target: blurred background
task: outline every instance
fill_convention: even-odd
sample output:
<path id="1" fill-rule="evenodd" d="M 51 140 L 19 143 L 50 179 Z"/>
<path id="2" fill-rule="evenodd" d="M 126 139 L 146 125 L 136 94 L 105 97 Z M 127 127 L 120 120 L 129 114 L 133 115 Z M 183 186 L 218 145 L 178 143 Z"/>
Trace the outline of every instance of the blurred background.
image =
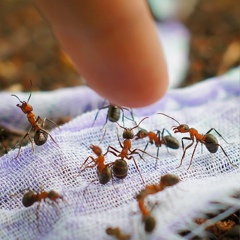
<path id="1" fill-rule="evenodd" d="M 29 79 L 34 80 L 32 90 L 52 90 L 65 87 L 80 85 L 84 83 L 80 73 L 77 72 L 73 64 L 69 58 L 59 45 L 48 24 L 35 8 L 31 0 L 2 0 L 0 3 L 0 91 L 29 91 Z M 149 0 L 149 6 L 156 22 L 165 22 L 175 20 L 182 22 L 189 31 L 190 35 L 189 58 L 189 68 L 183 82 L 179 86 L 186 86 L 205 79 L 211 77 L 221 74 L 233 67 L 239 65 L 240 53 L 240 5 L 238 0 L 191 0 L 193 1 L 182 0 L 178 1 L 174 0 Z"/>

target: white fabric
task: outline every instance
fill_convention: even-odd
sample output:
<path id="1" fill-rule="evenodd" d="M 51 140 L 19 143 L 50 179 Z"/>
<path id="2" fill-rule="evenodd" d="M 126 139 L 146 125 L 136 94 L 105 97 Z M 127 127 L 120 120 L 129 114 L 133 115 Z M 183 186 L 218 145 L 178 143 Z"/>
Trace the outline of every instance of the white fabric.
<path id="1" fill-rule="evenodd" d="M 155 160 L 144 154 L 145 162 L 136 157 L 141 173 L 147 184 L 158 183 L 161 175 L 168 173 L 176 174 L 181 178 L 182 182 L 148 198 L 151 204 L 158 203 L 153 210 L 153 215 L 156 219 L 157 225 L 152 234 L 145 234 L 135 196 L 144 186 L 133 162 L 129 160 L 129 172 L 127 177 L 122 180 L 114 178 L 112 186 L 111 180 L 106 186 L 95 182 L 83 193 L 90 182 L 97 178 L 96 169 L 87 169 L 78 176 L 80 166 L 88 156 L 95 156 L 89 148 L 91 144 L 100 145 L 104 153 L 109 145 L 120 148 L 117 138 L 117 132 L 120 136 L 123 130 L 112 123 L 106 124 L 106 134 L 102 141 L 103 130 L 101 130 L 106 118 L 106 109 L 100 112 L 94 127 L 91 127 L 97 110 L 82 114 L 60 128 L 50 132 L 60 147 L 55 145 L 50 138 L 43 146 L 35 146 L 34 155 L 30 144 L 22 148 L 19 158 L 15 159 L 18 149 L 12 151 L 0 158 L 0 239 L 114 239 L 106 235 L 105 231 L 107 227 L 120 227 L 123 231 L 132 235 L 132 239 L 183 239 L 177 234 L 181 230 L 188 229 L 193 230 L 198 234 L 204 234 L 203 229 L 192 222 L 194 218 L 204 216 L 205 213 L 216 213 L 219 208 L 233 211 L 240 208 L 240 201 L 232 196 L 240 191 L 240 162 L 239 119 L 240 114 L 239 101 L 240 90 L 239 81 L 239 69 L 235 69 L 223 76 L 214 78 L 184 89 L 170 90 L 164 98 L 155 104 L 146 108 L 134 110 L 135 119 L 138 123 L 144 116 L 150 116 L 140 126 L 149 130 L 161 129 L 166 128 L 171 131 L 171 127 L 177 125 L 174 121 L 155 113 L 163 112 L 175 118 L 179 121 L 197 129 L 204 134 L 214 126 L 230 144 L 225 143 L 222 139 L 215 135 L 233 163 L 239 166 L 235 168 L 230 164 L 221 150 L 214 154 L 209 153 L 205 147 L 198 146 L 191 167 L 187 170 L 192 152 L 192 148 L 188 150 L 185 158 L 181 167 L 177 168 L 182 155 L 182 149 L 172 150 L 168 153 L 165 147 L 160 148 L 158 165 L 155 169 Z M 33 93 L 30 102 L 34 108 L 34 112 L 42 117 L 70 113 L 74 115 L 82 108 L 89 109 L 101 105 L 102 101 L 94 92 L 85 87 L 55 91 L 47 94 Z M 54 190 L 62 194 L 66 201 L 59 200 L 58 204 L 52 204 L 48 201 L 25 208 L 21 203 L 23 194 L 19 191 L 28 188 L 39 192 L 42 188 L 47 191 Z M 8 97 L 5 92 L 0 98 L 5 100 L 1 108 L 9 104 L 13 107 L 5 115 L 1 112 L 0 124 L 7 124 L 19 127 L 23 126 L 27 123 L 26 116 L 15 106 L 17 99 Z M 133 141 L 133 148 L 144 148 L 148 139 Z M 59 113 L 44 114 L 44 109 L 48 109 L 51 104 Z M 146 150 L 151 154 L 156 155 L 157 149 L 152 145 Z M 105 162 L 113 162 L 116 158 L 112 154 L 108 154 Z M 182 137 L 188 135 L 179 133 L 174 135 L 180 142 Z M 125 118 L 125 125 L 132 127 L 133 123 Z M 19 94 L 20 100 L 27 100 L 27 95 Z M 79 108 L 73 108 L 71 101 L 76 107 L 75 100 Z M 65 106 L 59 105 L 58 98 L 61 103 L 65 102 Z M 225 218 L 223 213 L 219 218 Z M 82 103 L 77 100 L 82 98 Z M 184 239 L 190 239 L 190 235 Z"/>

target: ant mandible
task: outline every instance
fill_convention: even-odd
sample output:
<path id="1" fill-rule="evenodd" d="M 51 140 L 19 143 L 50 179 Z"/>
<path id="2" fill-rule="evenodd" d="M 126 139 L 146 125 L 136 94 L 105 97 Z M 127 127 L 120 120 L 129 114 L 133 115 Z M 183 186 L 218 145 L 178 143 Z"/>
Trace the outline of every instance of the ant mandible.
<path id="1" fill-rule="evenodd" d="M 147 209 L 144 202 L 145 202 L 145 198 L 149 195 L 154 194 L 158 192 L 162 191 L 166 188 L 174 185 L 178 183 L 180 180 L 176 175 L 172 174 L 168 174 L 161 176 L 161 178 L 159 184 L 155 184 L 147 185 L 143 190 L 142 189 L 138 195 L 137 193 L 136 200 L 137 198 L 139 208 L 142 214 L 142 220 L 145 226 L 145 231 L 147 232 L 151 232 L 154 230 L 156 223 L 155 218 L 151 216 L 151 212 Z"/>
<path id="2" fill-rule="evenodd" d="M 144 151 L 146 150 L 150 142 L 150 144 L 156 143 L 155 144 L 155 145 L 157 148 L 157 158 L 159 155 L 159 150 L 162 145 L 164 145 L 168 148 L 174 149 L 178 149 L 179 147 L 179 143 L 177 139 L 170 134 L 168 130 L 164 128 L 162 132 L 160 130 L 156 130 L 156 133 L 152 131 L 148 132 L 148 131 L 144 129 L 140 129 L 138 133 L 134 136 L 136 136 L 135 140 L 142 139 L 146 137 L 150 138 L 144 149 Z M 165 136 L 164 135 L 164 131 L 167 131 L 169 135 Z M 156 163 L 157 165 L 157 161 L 156 159 Z"/>
<path id="3" fill-rule="evenodd" d="M 124 135 L 122 135 L 124 139 L 123 144 L 121 142 L 118 135 L 118 140 L 119 144 L 122 149 L 121 151 L 118 150 L 111 146 L 108 147 L 107 152 L 110 152 L 116 156 L 122 158 L 115 161 L 117 161 L 122 164 L 123 164 L 124 161 L 125 165 L 127 165 L 126 161 L 124 159 L 125 157 L 128 161 L 129 160 L 133 159 L 135 165 L 140 175 L 143 182 L 144 184 L 144 179 L 143 179 L 137 164 L 134 157 L 131 155 L 136 154 L 138 154 L 142 160 L 143 158 L 139 152 L 145 153 L 150 156 L 154 158 L 155 158 L 146 152 L 142 150 L 137 148 L 131 151 L 132 143 L 131 141 L 134 137 L 133 129 L 139 127 L 140 123 L 148 117 L 144 117 L 139 123 L 139 124 L 132 128 L 126 128 L 122 126 L 117 123 L 119 126 L 120 127 L 124 129 L 123 134 Z M 113 172 L 115 176 L 115 173 L 114 169 L 113 167 Z"/>
<path id="4" fill-rule="evenodd" d="M 130 111 L 129 112 L 130 114 L 133 121 L 134 121 L 134 119 L 132 109 L 130 110 L 127 108 L 118 106 L 110 103 L 109 105 L 101 107 L 97 112 L 92 125 L 93 126 L 97 118 L 100 111 L 101 110 L 107 108 L 108 108 L 108 110 L 105 123 L 104 126 L 105 126 L 108 120 L 111 122 L 118 122 L 120 118 L 121 113 L 122 111 L 122 120 L 124 124 L 124 117 L 128 118 L 124 115 L 124 110 Z M 105 101 L 104 102 L 105 104 Z"/>
<path id="5" fill-rule="evenodd" d="M 50 119 L 46 118 L 42 119 L 39 115 L 36 119 L 36 115 L 33 112 L 33 107 L 29 104 L 28 103 L 31 97 L 31 91 L 28 99 L 26 103 L 26 101 L 21 101 L 16 95 L 12 94 L 11 96 L 13 96 L 17 98 L 20 102 L 22 104 L 19 104 L 15 105 L 21 109 L 23 113 L 27 115 L 27 118 L 31 125 L 30 129 L 28 131 L 21 140 L 19 150 L 17 155 L 16 157 L 17 159 L 20 154 L 20 151 L 24 140 L 27 136 L 30 141 L 32 145 L 33 152 L 34 152 L 34 148 L 32 139 L 31 139 L 29 134 L 32 130 L 35 132 L 34 135 L 34 140 L 35 144 L 39 146 L 44 144 L 47 140 L 48 136 L 49 135 L 54 143 L 57 145 L 58 145 L 54 139 L 51 135 L 51 134 L 47 132 L 44 128 L 45 122 L 47 120 L 52 123 L 58 127 L 58 125 Z M 30 79 L 30 81 L 32 87 L 32 82 Z"/>
<path id="6" fill-rule="evenodd" d="M 192 146 L 196 139 L 196 143 L 194 147 L 189 166 L 187 170 L 189 170 L 190 166 L 191 166 L 194 154 L 197 146 L 199 142 L 205 145 L 207 149 L 210 153 L 215 153 L 218 151 L 218 147 L 220 147 L 230 163 L 232 165 L 237 168 L 237 165 L 233 164 L 229 158 L 227 154 L 223 148 L 218 142 L 218 140 L 213 136 L 215 135 L 210 134 L 211 131 L 215 131 L 218 135 L 220 137 L 227 143 L 228 143 L 222 136 L 215 128 L 212 128 L 204 134 L 200 134 L 195 128 L 191 128 L 186 124 L 180 124 L 175 118 L 171 117 L 166 114 L 162 113 L 157 113 L 163 115 L 173 120 L 179 124 L 179 126 L 173 126 L 174 133 L 189 133 L 191 137 L 184 137 L 182 138 L 182 142 L 183 154 L 181 159 L 180 164 L 177 168 L 181 166 L 186 153 L 186 150 Z M 184 144 L 183 140 L 188 140 L 192 141 L 191 143 L 184 148 Z"/>
<path id="7" fill-rule="evenodd" d="M 112 170 L 109 166 L 104 163 L 105 162 L 105 158 L 103 154 L 102 153 L 102 149 L 98 146 L 92 144 L 91 146 L 90 144 L 90 148 L 97 156 L 98 157 L 94 159 L 92 156 L 87 157 L 87 158 L 82 165 L 81 168 L 86 164 L 89 159 L 91 159 L 93 163 L 93 165 L 86 165 L 82 171 L 87 168 L 95 168 L 93 167 L 97 166 L 97 172 L 99 183 L 104 184 L 108 183 L 112 177 Z"/>
<path id="8" fill-rule="evenodd" d="M 113 227 L 109 227 L 106 229 L 106 233 L 110 236 L 114 236 L 117 240 L 130 240 L 131 236 L 132 235 L 126 234 L 125 235 L 119 227 L 111 228 Z"/>

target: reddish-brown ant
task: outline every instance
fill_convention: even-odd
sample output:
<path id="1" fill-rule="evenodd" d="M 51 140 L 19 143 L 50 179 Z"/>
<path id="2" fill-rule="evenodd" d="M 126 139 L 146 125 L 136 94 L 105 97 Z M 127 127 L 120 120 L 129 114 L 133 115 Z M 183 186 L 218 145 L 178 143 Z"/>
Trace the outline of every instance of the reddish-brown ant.
<path id="1" fill-rule="evenodd" d="M 142 214 L 142 220 L 144 224 L 146 233 L 147 232 L 151 232 L 154 230 L 156 223 L 155 219 L 151 216 L 151 212 L 147 209 L 144 202 L 146 197 L 149 195 L 154 194 L 158 192 L 162 191 L 167 187 L 173 186 L 173 185 L 177 184 L 180 180 L 176 175 L 172 174 L 167 174 L 162 176 L 161 177 L 159 184 L 154 184 L 148 185 L 142 190 L 140 192 L 136 197 L 137 199 L 139 208 Z"/>
<path id="2" fill-rule="evenodd" d="M 227 143 L 228 143 L 222 136 L 215 128 L 211 128 L 206 134 L 200 134 L 195 128 L 191 128 L 186 124 L 181 124 L 174 118 L 167 115 L 163 113 L 157 113 L 163 115 L 173 120 L 179 124 L 179 126 L 173 126 L 174 133 L 189 133 L 191 137 L 184 137 L 182 138 L 182 142 L 183 154 L 181 159 L 180 164 L 177 168 L 181 166 L 186 153 L 186 150 L 191 147 L 194 143 L 196 141 L 188 169 L 189 171 L 190 166 L 191 166 L 194 154 L 197 146 L 199 142 L 205 145 L 207 149 L 210 153 L 215 153 L 217 152 L 219 147 L 221 148 L 224 154 L 232 166 L 237 167 L 236 165 L 232 163 L 227 154 L 223 148 L 218 142 L 218 140 L 209 132 L 214 131 Z M 184 144 L 183 140 L 188 140 L 192 141 L 190 144 L 185 147 L 184 148 Z"/>
<path id="3" fill-rule="evenodd" d="M 159 150 L 162 145 L 164 145 L 168 148 L 174 149 L 178 149 L 179 147 L 179 143 L 177 139 L 172 136 L 171 135 L 168 131 L 164 128 L 162 132 L 160 130 L 156 130 L 156 133 L 152 131 L 148 132 L 148 131 L 144 129 L 140 129 L 136 136 L 135 140 L 142 139 L 146 137 L 150 138 L 144 149 L 144 151 L 146 150 L 150 142 L 150 144 L 152 144 L 154 143 L 157 148 L 157 158 L 159 155 Z M 164 133 L 165 129 L 167 131 L 169 135 L 165 136 L 164 137 Z M 156 162 L 157 164 L 157 161 Z"/>
<path id="4" fill-rule="evenodd" d="M 115 227 L 115 228 L 108 227 L 106 230 L 106 232 L 109 236 L 113 236 L 118 240 L 130 240 L 131 236 L 132 235 L 126 234 L 124 234 L 119 227 Z"/>
<path id="5" fill-rule="evenodd" d="M 82 165 L 81 168 L 86 164 L 89 159 L 91 159 L 93 163 L 93 165 L 86 165 L 82 171 L 87 168 L 95 168 L 93 167 L 97 166 L 97 172 L 99 183 L 104 184 L 108 183 L 112 177 L 112 170 L 109 166 L 104 163 L 105 162 L 105 158 L 103 154 L 102 153 L 102 149 L 98 146 L 94 145 L 90 145 L 90 148 L 97 156 L 98 157 L 94 159 L 92 156 L 87 157 L 87 158 Z"/>
<path id="6" fill-rule="evenodd" d="M 124 124 L 124 117 L 127 118 L 124 114 L 124 110 L 125 110 L 129 111 L 132 119 L 134 122 L 133 112 L 127 108 L 114 105 L 110 103 L 109 105 L 101 107 L 97 112 L 93 123 L 92 126 L 93 126 L 97 118 L 100 111 L 101 110 L 107 108 L 108 108 L 108 110 L 105 123 L 104 126 L 105 126 L 108 120 L 111 122 L 118 122 L 120 118 L 121 113 L 122 111 L 122 120 Z M 105 104 L 105 101 L 104 102 Z"/>
<path id="7" fill-rule="evenodd" d="M 142 160 L 143 158 L 139 152 L 145 153 L 150 156 L 154 158 L 156 157 L 154 157 L 142 150 L 137 148 L 131 151 L 132 143 L 131 141 L 134 137 L 133 129 L 139 127 L 140 123 L 148 117 L 144 117 L 139 123 L 139 124 L 132 128 L 126 128 L 121 126 L 117 123 L 119 126 L 120 127 L 124 129 L 123 134 L 124 135 L 122 135 L 124 139 L 123 144 L 121 142 L 118 135 L 118 140 L 122 150 L 120 151 L 115 148 L 111 146 L 109 146 L 107 152 L 110 152 L 116 156 L 122 158 L 115 161 L 120 164 L 118 165 L 124 166 L 124 169 L 126 169 L 126 162 L 124 159 L 130 160 L 133 159 L 135 165 L 140 175 L 143 182 L 145 182 L 144 181 L 141 174 L 137 164 L 134 157 L 131 155 L 136 154 L 138 154 Z M 113 167 L 113 172 L 116 177 L 118 177 L 117 174 Z M 126 176 L 125 174 L 124 178 Z"/>
<path id="8" fill-rule="evenodd" d="M 29 189 L 28 188 L 28 192 L 24 194 L 22 201 L 24 207 L 28 207 L 32 206 L 35 202 L 41 202 L 42 200 L 46 201 L 47 198 L 51 200 L 52 201 L 57 203 L 57 199 L 59 199 L 63 200 L 63 197 L 56 192 L 57 191 L 52 190 L 48 192 L 47 191 L 43 191 L 39 193 L 37 193 Z"/>
<path id="9" fill-rule="evenodd" d="M 15 105 L 21 109 L 23 113 L 27 115 L 27 118 L 31 125 L 31 127 L 25 135 L 21 141 L 20 144 L 19 150 L 17 155 L 16 158 L 20 155 L 20 151 L 22 146 L 22 144 L 25 138 L 28 137 L 32 145 L 33 153 L 34 151 L 34 147 L 32 139 L 31 139 L 29 134 L 32 130 L 35 132 L 34 135 L 34 141 L 36 145 L 42 145 L 47 141 L 48 135 L 50 136 L 53 142 L 57 145 L 56 141 L 54 139 L 51 135 L 51 134 L 47 132 L 44 128 L 45 122 L 47 120 L 49 121 L 58 127 L 56 123 L 51 120 L 47 118 L 42 119 L 39 115 L 36 119 L 36 115 L 33 112 L 33 107 L 29 104 L 28 103 L 31 97 L 31 92 L 27 101 L 28 102 L 22 101 L 17 97 L 17 96 L 13 94 L 12 96 L 16 97 L 20 102 L 22 104 L 19 104 Z M 30 81 L 31 83 L 32 85 L 32 81 Z"/>
<path id="10" fill-rule="evenodd" d="M 22 192 L 26 190 L 28 190 L 24 195 L 22 199 L 22 203 L 25 208 L 32 206 L 34 203 L 38 202 L 36 217 L 37 215 L 37 224 L 39 232 L 40 232 L 40 230 L 38 221 L 39 215 L 38 217 L 38 212 L 40 205 L 40 204 L 43 200 L 45 203 L 47 199 L 51 200 L 54 203 L 58 203 L 58 199 L 61 199 L 62 201 L 66 201 L 60 194 L 53 190 L 49 191 L 44 191 L 36 192 L 28 188 L 28 189 L 23 190 L 19 191 Z"/>

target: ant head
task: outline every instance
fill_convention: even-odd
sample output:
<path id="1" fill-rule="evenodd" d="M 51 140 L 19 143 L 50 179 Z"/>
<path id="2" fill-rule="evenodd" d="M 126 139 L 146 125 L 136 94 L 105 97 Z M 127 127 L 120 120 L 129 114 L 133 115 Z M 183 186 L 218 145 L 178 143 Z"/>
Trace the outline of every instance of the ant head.
<path id="1" fill-rule="evenodd" d="M 49 199 L 53 201 L 57 201 L 55 200 L 59 198 L 63 199 L 63 197 L 59 195 L 56 191 L 52 190 L 50 192 L 49 190 L 48 197 Z"/>
<path id="2" fill-rule="evenodd" d="M 144 129 L 140 129 L 142 130 L 139 130 L 137 134 L 134 136 L 136 136 L 135 140 L 141 139 L 147 137 L 148 135 L 148 131 Z"/>
<path id="3" fill-rule="evenodd" d="M 177 132 L 184 133 L 189 132 L 189 126 L 186 124 L 182 124 L 177 127 L 173 127 L 174 133 L 179 133 Z"/>
<path id="4" fill-rule="evenodd" d="M 20 102 L 22 104 L 17 104 L 16 106 L 20 108 L 21 108 L 21 109 L 25 114 L 31 112 L 33 109 L 31 105 L 29 104 L 28 103 L 29 100 L 31 96 L 31 93 L 30 95 L 27 102 L 25 101 L 21 101 L 17 96 L 13 94 L 14 95 L 10 95 L 16 97 Z"/>
<path id="5" fill-rule="evenodd" d="M 24 194 L 22 201 L 22 202 L 24 206 L 25 207 L 29 207 L 33 205 L 36 201 L 36 197 L 35 199 L 36 193 L 34 191 L 30 190 L 28 192 Z"/>
<path id="6" fill-rule="evenodd" d="M 137 125 L 132 128 L 126 128 L 120 125 L 119 125 L 118 121 L 117 123 L 119 126 L 120 127 L 124 129 L 123 136 L 124 139 L 133 139 L 134 137 L 133 129 L 138 128 L 140 124 L 143 120 L 147 119 L 149 117 L 146 117 L 142 119 Z"/>
<path id="7" fill-rule="evenodd" d="M 124 139 L 133 139 L 134 137 L 134 133 L 132 129 L 128 128 L 127 128 L 123 131 L 123 135 L 122 135 Z"/>
<path id="8" fill-rule="evenodd" d="M 90 144 L 90 149 L 98 156 L 100 156 L 102 153 L 102 149 L 98 146 L 92 144 L 91 146 Z"/>
<path id="9" fill-rule="evenodd" d="M 166 188 L 167 187 L 172 186 L 176 184 L 181 181 L 180 178 L 173 174 L 167 174 L 162 176 L 161 175 L 160 184 L 162 190 Z"/>

